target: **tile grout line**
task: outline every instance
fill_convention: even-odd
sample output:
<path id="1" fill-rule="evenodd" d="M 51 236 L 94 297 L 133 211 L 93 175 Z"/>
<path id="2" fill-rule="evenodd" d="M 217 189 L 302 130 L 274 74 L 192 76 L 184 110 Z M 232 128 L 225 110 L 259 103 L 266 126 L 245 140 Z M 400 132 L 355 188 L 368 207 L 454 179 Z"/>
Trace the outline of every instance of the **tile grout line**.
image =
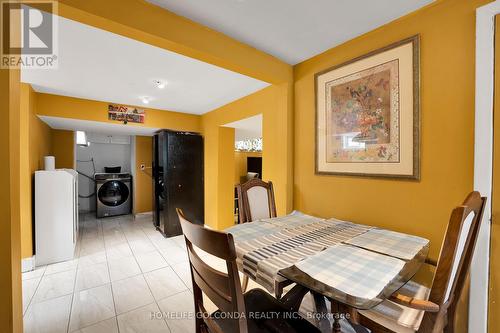
<path id="1" fill-rule="evenodd" d="M 40 277 L 39 277 L 40 279 L 30 300 L 27 307 L 25 312 L 23 312 L 23 320 L 24 318 L 24 317 L 28 312 L 29 307 L 33 304 L 35 304 L 34 299 L 42 280 L 45 275 L 46 269 L 47 269 L 47 265 L 45 265 L 42 273 Z M 35 264 L 35 270 L 36 268 L 36 262 Z M 21 282 L 23 282 L 22 280 Z"/>
<path id="2" fill-rule="evenodd" d="M 148 281 L 144 275 L 144 279 L 146 282 L 146 284 L 148 287 L 156 305 L 159 311 L 162 312 L 162 310 L 157 300 L 152 291 Z M 168 266 L 166 267 L 170 267 L 170 265 L 166 259 L 165 259 L 161 253 L 156 247 L 147 234 L 146 235 L 153 245 L 157 250 L 162 258 L 167 262 Z M 163 320 L 165 323 L 170 333 L 172 330 L 165 317 Z M 172 270 L 174 273 L 175 275 L 175 272 L 172 268 Z M 142 225 L 141 228 L 142 229 L 143 229 Z M 142 272 L 142 267 L 141 270 Z"/>
<path id="3" fill-rule="evenodd" d="M 29 300 L 28 304 L 25 311 L 23 311 L 23 319 L 28 312 L 29 307 L 33 304 L 35 304 L 33 301 L 35 297 L 37 291 L 43 277 L 43 273 L 42 276 L 39 277 L 39 280 L 35 288 L 35 292 L 34 290 L 33 294 Z M 26 281 L 30 280 L 29 278 L 28 280 L 24 280 Z M 23 280 L 22 283 L 24 282 Z"/>
<path id="4" fill-rule="evenodd" d="M 76 276 L 75 279 L 75 289 L 72 297 L 74 298 L 74 294 L 78 292 L 79 293 L 83 291 L 88 290 L 99 287 L 105 286 L 106 284 L 95 287 L 88 288 L 77 291 L 76 290 Z M 81 327 L 78 328 L 78 330 L 91 326 L 106 320 L 107 320 L 112 318 L 108 318 L 101 321 L 94 323 Z M 71 303 L 70 319 L 71 319 L 72 309 L 73 311 L 72 305 Z M 96 227 L 98 228 L 100 224 L 102 229 L 102 225 L 96 221 L 97 225 Z M 79 252 L 78 259 L 80 258 L 80 254 Z M 93 265 L 89 265 L 88 267 L 95 266 Z M 78 267 L 77 269 L 77 276 L 78 274 Z M 68 327 L 68 333 L 69 331 L 69 325 Z M 82 233 L 82 238 L 83 236 L 83 231 Z M 104 238 L 103 241 L 104 243 Z M 79 260 L 78 263 L 79 265 Z M 100 264 L 102 263 L 97 263 Z M 69 322 L 68 325 L 70 324 Z"/>
<path id="5" fill-rule="evenodd" d="M 158 308 L 159 309 L 161 310 L 158 303 L 157 304 L 156 298 L 155 298 L 147 280 L 144 275 L 144 273 L 136 257 L 136 254 L 132 250 L 133 256 L 141 272 L 141 274 L 147 286 L 154 301 L 154 302 Z M 164 320 L 169 330 L 170 331 L 171 331 L 169 326 L 168 325 L 165 320 Z M 141 225 L 141 231 L 145 234 L 146 238 L 147 236 L 143 231 L 143 229 Z M 150 304 L 152 304 L 151 302 Z M 149 240 L 149 237 L 148 238 Z M 128 241 L 128 238 L 127 239 Z M 130 247 L 130 244 L 129 245 Z M 153 245 L 154 247 L 154 244 Z"/>
<path id="6" fill-rule="evenodd" d="M 32 308 L 36 303 L 34 300 L 43 279 L 53 274 L 62 273 L 74 270 L 75 272 L 69 307 L 69 315 L 66 328 L 66 332 L 70 332 L 71 326 L 71 320 L 74 309 L 73 304 L 76 298 L 75 294 L 95 288 L 105 286 L 106 284 L 85 288 L 77 291 L 76 288 L 78 281 L 79 272 L 91 267 L 104 264 L 100 262 L 82 266 L 80 262 L 82 251 L 85 251 L 85 243 L 88 243 L 92 251 L 84 256 L 91 256 L 101 251 L 93 253 L 92 242 L 102 243 L 106 264 L 114 310 L 114 316 L 77 328 L 80 330 L 113 318 L 119 333 L 120 329 L 118 322 L 118 317 L 114 295 L 113 283 L 141 275 L 146 284 L 154 302 L 139 307 L 128 310 L 121 314 L 125 314 L 136 310 L 148 305 L 155 304 L 158 310 L 162 311 L 158 303 L 164 300 L 187 291 L 192 292 L 189 287 L 178 272 L 172 266 L 184 264 L 184 260 L 172 264 L 165 258 L 165 254 L 161 252 L 161 249 L 154 240 L 155 233 L 151 232 L 150 225 L 153 221 L 142 220 L 139 222 L 134 218 L 130 221 L 126 220 L 122 221 L 118 219 L 112 221 L 117 224 L 108 230 L 116 229 L 123 238 L 124 242 L 130 250 L 131 255 L 123 258 L 128 258 L 133 257 L 136 264 L 139 268 L 139 274 L 114 281 L 111 280 L 110 261 L 107 251 L 121 243 L 106 246 L 105 227 L 103 222 L 98 219 L 89 219 L 90 214 L 86 214 L 86 217 L 80 219 L 80 226 L 78 234 L 75 255 L 75 259 L 76 265 L 72 268 L 47 274 L 47 269 L 51 264 L 44 267 L 32 296 L 22 317 L 28 313 L 28 309 Z M 172 271 L 186 289 L 174 292 L 163 298 L 157 300 L 153 293 L 150 283 L 146 278 L 146 274 L 168 268 Z M 154 252 L 157 252 L 164 261 L 166 266 L 156 268 L 145 272 L 139 263 L 138 256 Z M 145 253 L 137 253 L 131 249 L 131 242 L 140 240 L 144 240 L 152 245 L 153 250 Z M 186 251 L 176 240 L 169 240 L 168 244 L 184 252 Z M 66 294 L 44 300 L 47 301 L 63 297 L 67 297 L 70 294 Z M 165 317 L 163 320 L 170 332 L 172 330 Z"/>
<path id="7" fill-rule="evenodd" d="M 127 244 L 131 249 L 132 255 L 139 268 L 141 273 L 136 275 L 119 280 L 115 281 L 115 282 L 142 275 L 143 278 L 147 285 L 154 302 L 132 309 L 129 310 L 121 314 L 120 315 L 134 311 L 148 305 L 152 304 L 156 304 L 157 308 L 161 310 L 161 309 L 155 297 L 154 296 L 150 286 L 144 274 L 145 274 L 140 265 L 136 257 L 137 255 L 132 249 L 130 245 L 130 240 L 123 231 L 124 230 L 121 230 L 124 234 Z M 144 232 L 143 227 L 143 226 L 139 224 L 139 226 L 144 235 L 152 244 L 155 248 L 156 249 L 155 251 L 159 252 L 154 245 L 154 244 L 150 239 L 148 235 Z M 169 331 L 171 331 L 170 327 L 166 321 L 166 319 L 164 319 L 165 324 L 166 324 Z M 165 268 L 165 267 L 162 267 L 152 271 L 154 271 L 159 270 Z M 120 222 L 120 229 L 124 229 Z M 169 267 L 168 262 L 166 267 L 168 267 Z M 161 252 L 160 255 L 161 257 Z"/>
<path id="8" fill-rule="evenodd" d="M 69 294 L 60 295 L 58 296 L 45 299 L 39 302 L 35 302 L 35 297 L 39 289 L 43 279 L 46 277 L 60 273 L 65 273 L 74 269 L 63 270 L 59 272 L 47 273 L 47 268 L 52 265 L 43 265 L 43 271 L 39 277 L 35 277 L 39 279 L 36 287 L 32 297 L 31 297 L 25 312 L 23 314 L 23 321 L 30 307 L 33 308 L 37 304 L 65 297 L 73 294 L 75 288 L 76 280 L 76 270 L 75 275 L 73 283 L 73 291 Z M 69 330 L 69 323 L 71 315 L 71 310 L 73 297 L 72 295 L 70 306 L 67 330 Z M 80 230 L 77 237 L 77 243 L 80 238 Z M 77 246 L 75 244 L 75 249 Z M 76 254 L 75 252 L 75 256 L 77 256 Z M 78 268 L 78 261 L 77 266 Z M 32 280 L 28 279 L 26 280 Z"/>
<path id="9" fill-rule="evenodd" d="M 134 311 L 143 307 L 151 304 L 155 304 L 160 311 L 161 309 L 155 297 L 154 296 L 150 286 L 144 274 L 145 274 L 140 265 L 136 257 L 137 255 L 132 249 L 130 245 L 130 240 L 128 236 L 124 233 L 125 238 L 127 242 L 127 245 L 131 248 L 132 256 L 137 264 L 139 268 L 141 273 L 136 275 L 132 276 L 133 277 L 141 275 L 146 283 L 147 286 L 153 299 L 153 302 L 146 305 L 131 309 L 121 314 L 120 315 Z M 143 229 L 142 225 L 139 225 L 144 236 L 148 238 L 148 239 L 152 244 L 155 248 L 155 251 L 159 252 L 154 245 L 154 244 L 149 237 L 143 230 Z M 170 332 L 172 332 L 171 331 L 170 327 L 166 321 L 166 319 L 163 319 L 166 325 Z M 161 267 L 163 268 L 158 268 L 157 270 L 161 269 L 166 267 Z M 121 223 L 120 225 L 120 229 L 122 229 Z M 128 278 L 125 278 L 121 280 L 124 280 Z M 168 261 L 167 263 L 167 268 L 168 266 Z M 161 252 L 160 255 L 161 257 Z M 130 278 L 132 277 L 127 277 Z"/>
<path id="10" fill-rule="evenodd" d="M 187 288 L 187 290 L 191 291 L 191 289 L 182 278 L 182 276 L 180 276 L 168 261 L 158 247 L 151 241 L 158 251 L 165 261 L 167 261 L 167 262 L 174 273 L 182 282 Z M 176 242 L 177 241 L 172 240 L 173 243 L 182 250 L 187 252 L 187 250 L 185 249 Z M 173 264 L 176 265 L 180 264 L 183 262 L 181 262 Z M 152 239 L 148 236 L 148 237 L 150 240 Z M 189 258 L 188 261 L 189 263 Z"/>
<path id="11" fill-rule="evenodd" d="M 111 293 L 111 297 L 113 302 L 113 306 L 114 312 L 115 314 L 113 318 L 115 319 L 116 325 L 118 332 L 119 333 L 120 333 L 120 329 L 117 317 L 118 317 L 116 309 L 116 306 L 114 297 L 113 284 L 111 280 L 111 274 L 109 264 L 108 254 L 106 250 L 105 240 L 104 239 L 104 234 L 103 236 L 103 240 L 105 248 L 106 263 L 108 270 L 110 285 Z M 104 228 L 101 222 L 101 227 L 103 231 L 103 235 L 104 233 Z"/>
<path id="12" fill-rule="evenodd" d="M 76 291 L 76 285 L 78 272 L 78 268 L 79 260 L 81 249 L 82 248 L 78 247 L 78 260 L 76 265 L 76 269 L 73 286 L 73 290 L 71 294 L 71 299 L 69 313 L 67 327 L 66 333 L 70 331 L 71 318 L 72 316 L 73 307 L 74 295 Z M 75 244 L 75 248 L 81 240 L 80 232 L 80 228 L 79 230 L 79 234 L 77 238 L 77 244 Z"/>

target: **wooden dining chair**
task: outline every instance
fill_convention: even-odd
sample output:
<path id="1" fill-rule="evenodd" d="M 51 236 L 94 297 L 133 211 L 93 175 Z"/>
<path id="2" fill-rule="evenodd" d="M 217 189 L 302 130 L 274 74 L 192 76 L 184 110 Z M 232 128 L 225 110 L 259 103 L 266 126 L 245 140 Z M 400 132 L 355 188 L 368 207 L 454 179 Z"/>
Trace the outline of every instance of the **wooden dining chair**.
<path id="1" fill-rule="evenodd" d="M 404 286 L 387 300 L 370 310 L 359 311 L 361 324 L 375 332 L 423 332 L 427 333 L 448 332 L 454 332 L 454 322 L 457 303 L 464 286 L 473 255 L 485 205 L 486 199 L 477 192 L 472 192 L 467 197 L 462 205 L 453 209 L 442 246 L 431 289 L 425 287 L 415 282 L 411 281 Z"/>
<path id="2" fill-rule="evenodd" d="M 242 184 L 237 184 L 238 210 L 240 223 L 251 222 L 259 219 L 277 217 L 273 185 L 271 181 L 265 182 L 257 178 L 253 178 Z M 248 276 L 244 274 L 242 282 L 242 289 L 244 293 L 248 285 Z"/>
<path id="3" fill-rule="evenodd" d="M 273 185 L 271 181 L 265 182 L 257 178 L 254 178 L 242 184 L 237 185 L 238 206 L 240 223 L 251 222 L 260 219 L 277 217 Z"/>
<path id="4" fill-rule="evenodd" d="M 233 238 L 231 234 L 208 229 L 190 222 L 186 219 L 181 210 L 177 208 L 177 211 L 186 243 L 189 260 L 193 286 L 194 301 L 196 316 L 196 333 L 207 332 L 211 333 L 232 332 L 238 333 L 271 332 L 293 333 L 298 332 L 319 332 L 317 328 L 304 319 L 285 308 L 283 304 L 261 289 L 254 289 L 244 294 L 242 293 L 236 261 L 236 253 Z M 196 249 L 200 249 L 226 262 L 227 273 L 215 269 L 200 258 Z M 209 314 L 203 303 L 203 294 L 211 300 L 219 310 Z"/>

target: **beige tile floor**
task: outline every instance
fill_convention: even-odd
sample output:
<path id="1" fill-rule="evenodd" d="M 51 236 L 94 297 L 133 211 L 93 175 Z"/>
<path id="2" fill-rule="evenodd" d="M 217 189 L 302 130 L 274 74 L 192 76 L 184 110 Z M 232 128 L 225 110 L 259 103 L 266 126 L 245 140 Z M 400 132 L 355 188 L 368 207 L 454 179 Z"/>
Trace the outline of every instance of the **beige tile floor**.
<path id="1" fill-rule="evenodd" d="M 151 320 L 151 312 L 193 311 L 193 298 L 184 240 L 180 237 L 166 239 L 153 228 L 150 217 L 135 218 L 127 216 L 97 219 L 92 215 L 81 215 L 80 224 L 80 235 L 74 260 L 37 268 L 32 272 L 23 273 L 23 304 L 25 333 L 64 333 L 71 332 L 88 333 L 141 332 L 194 332 L 194 322 L 189 319 L 160 318 Z"/>
<path id="2" fill-rule="evenodd" d="M 193 295 L 188 260 L 183 237 L 164 238 L 152 225 L 151 217 L 134 218 L 130 215 L 103 219 L 96 219 L 93 215 L 88 214 L 80 216 L 80 231 L 74 260 L 37 268 L 33 271 L 23 273 L 23 293 L 24 333 L 169 333 L 194 333 L 194 319 L 178 317 L 184 313 L 193 312 Z M 225 271 L 225 263 L 201 251 L 199 256 L 216 269 Z M 308 293 L 300 309 L 303 314 L 312 311 L 312 299 Z M 151 318 L 153 314 L 159 312 L 172 314 L 172 317 Z M 215 307 L 205 298 L 207 311 L 214 311 Z M 248 289 L 263 288 L 250 280 Z M 342 325 L 346 332 L 352 332 L 351 328 Z"/>

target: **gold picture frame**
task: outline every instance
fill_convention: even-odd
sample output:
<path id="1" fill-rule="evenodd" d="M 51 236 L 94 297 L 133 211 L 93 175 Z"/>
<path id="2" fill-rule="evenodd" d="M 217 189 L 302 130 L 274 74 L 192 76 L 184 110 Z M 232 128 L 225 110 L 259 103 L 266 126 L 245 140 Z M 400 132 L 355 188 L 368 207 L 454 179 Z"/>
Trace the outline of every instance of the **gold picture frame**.
<path id="1" fill-rule="evenodd" d="M 420 180 L 420 39 L 417 35 L 405 39 L 315 74 L 315 108 L 316 112 L 315 135 L 315 173 L 321 175 L 333 175 L 392 178 Z"/>

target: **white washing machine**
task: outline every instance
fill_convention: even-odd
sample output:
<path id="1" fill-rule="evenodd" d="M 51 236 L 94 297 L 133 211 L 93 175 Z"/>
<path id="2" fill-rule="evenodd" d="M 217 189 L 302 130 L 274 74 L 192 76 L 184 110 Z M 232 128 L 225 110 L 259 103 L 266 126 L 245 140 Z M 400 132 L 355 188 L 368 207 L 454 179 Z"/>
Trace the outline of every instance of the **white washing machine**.
<path id="1" fill-rule="evenodd" d="M 132 205 L 132 176 L 127 173 L 96 173 L 94 177 L 96 185 L 96 212 L 97 218 L 112 216 L 122 215 L 131 213 Z"/>

